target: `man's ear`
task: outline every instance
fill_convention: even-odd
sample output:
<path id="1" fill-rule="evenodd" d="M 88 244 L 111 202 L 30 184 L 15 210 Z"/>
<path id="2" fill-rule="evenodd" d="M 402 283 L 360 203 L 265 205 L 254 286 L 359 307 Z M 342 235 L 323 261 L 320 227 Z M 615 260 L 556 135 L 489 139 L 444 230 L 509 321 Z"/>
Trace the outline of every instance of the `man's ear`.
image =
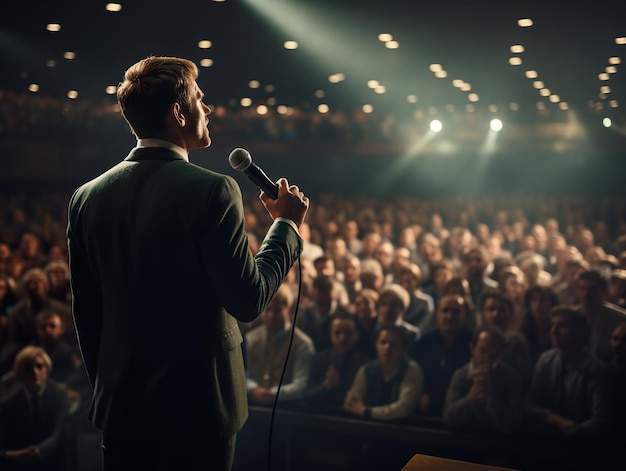
<path id="1" fill-rule="evenodd" d="M 184 127 L 186 123 L 186 119 L 182 109 L 179 103 L 175 102 L 172 106 L 172 114 L 174 118 L 179 125 L 180 127 Z"/>

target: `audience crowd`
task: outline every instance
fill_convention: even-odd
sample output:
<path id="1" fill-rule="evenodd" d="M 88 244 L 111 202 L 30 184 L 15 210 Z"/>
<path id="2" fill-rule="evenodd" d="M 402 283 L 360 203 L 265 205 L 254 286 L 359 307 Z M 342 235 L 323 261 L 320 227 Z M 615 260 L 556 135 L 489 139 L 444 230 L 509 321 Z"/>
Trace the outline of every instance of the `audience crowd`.
<path id="1" fill-rule="evenodd" d="M 388 201 L 326 194 L 316 196 L 301 234 L 305 242 L 301 259 L 262 316 L 251 324 L 242 324 L 249 396 L 252 404 L 271 405 L 278 393 L 278 405 L 377 421 L 411 422 L 425 417 L 453 430 L 477 430 L 508 434 L 522 433 L 554 437 L 598 437 L 623 433 L 626 406 L 626 202 L 618 198 L 586 199 L 571 197 L 447 198 L 423 200 L 400 196 Z M 13 470 L 30 463 L 49 463 L 53 470 L 64 418 L 89 402 L 91 390 L 83 370 L 72 323 L 67 252 L 65 237 L 67 193 L 0 195 L 0 468 Z M 257 251 L 270 220 L 256 195 L 245 195 L 246 225 L 252 252 Z"/>

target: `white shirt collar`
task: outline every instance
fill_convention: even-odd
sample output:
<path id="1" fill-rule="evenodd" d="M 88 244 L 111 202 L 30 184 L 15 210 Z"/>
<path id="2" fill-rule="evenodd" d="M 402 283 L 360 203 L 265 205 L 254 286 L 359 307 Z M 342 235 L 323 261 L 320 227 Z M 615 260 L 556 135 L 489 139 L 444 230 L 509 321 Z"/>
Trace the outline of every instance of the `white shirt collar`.
<path id="1" fill-rule="evenodd" d="M 153 138 L 146 138 L 142 139 L 137 139 L 137 148 L 157 147 L 170 149 L 180 155 L 185 161 L 189 162 L 189 159 L 187 151 L 181 147 L 175 144 L 165 140 Z"/>

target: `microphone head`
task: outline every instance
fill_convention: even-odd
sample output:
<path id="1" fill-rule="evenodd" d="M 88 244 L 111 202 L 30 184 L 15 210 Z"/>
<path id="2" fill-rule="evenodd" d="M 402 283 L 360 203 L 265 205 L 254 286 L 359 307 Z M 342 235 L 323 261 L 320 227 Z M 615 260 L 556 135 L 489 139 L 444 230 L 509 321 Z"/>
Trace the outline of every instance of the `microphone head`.
<path id="1" fill-rule="evenodd" d="M 230 164 L 233 169 L 240 171 L 245 171 L 252 163 L 252 159 L 249 152 L 245 149 L 241 148 L 235 148 L 230 154 L 228 158 Z"/>

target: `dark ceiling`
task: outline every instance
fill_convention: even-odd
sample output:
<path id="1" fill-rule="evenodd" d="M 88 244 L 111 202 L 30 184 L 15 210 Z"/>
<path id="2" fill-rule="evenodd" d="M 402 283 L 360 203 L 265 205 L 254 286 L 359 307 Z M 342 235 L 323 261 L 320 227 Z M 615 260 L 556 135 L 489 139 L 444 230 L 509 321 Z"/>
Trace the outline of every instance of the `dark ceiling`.
<path id="1" fill-rule="evenodd" d="M 525 72 L 533 69 L 546 87 L 572 110 L 584 113 L 600 107 L 620 120 L 626 104 L 625 64 L 619 63 L 607 82 L 599 79 L 613 56 L 626 60 L 626 45 L 617 44 L 616 38 L 626 36 L 626 2 L 432 0 L 432 4 L 422 0 L 405 1 L 395 0 L 227 0 L 221 3 L 208 0 L 147 0 L 119 1 L 123 9 L 115 14 L 105 10 L 105 1 L 75 0 L 6 1 L 0 21 L 1 72 L 0 88 L 27 91 L 31 83 L 39 85 L 38 93 L 65 99 L 68 90 L 77 90 L 79 99 L 97 103 L 114 101 L 104 88 L 119 82 L 126 67 L 148 55 L 178 55 L 198 62 L 205 57 L 213 60 L 213 66 L 201 69 L 199 81 L 210 104 L 237 106 L 242 97 L 251 97 L 256 102 L 299 107 L 315 107 L 324 102 L 332 109 L 354 109 L 370 103 L 375 110 L 410 115 L 418 108 L 431 111 L 463 111 L 471 103 L 477 110 L 497 106 L 498 112 L 510 112 L 511 103 L 517 103 L 520 113 L 537 113 L 537 101 L 556 114 L 561 113 L 558 103 L 541 96 Z M 463 80 L 480 99 L 470 103 L 469 94 L 451 85 L 454 78 Z M 378 38 L 378 33 L 390 33 L 400 46 L 389 50 Z M 441 63 L 448 76 L 443 79 L 435 78 L 428 66 Z M 387 89 L 384 94 L 375 94 L 367 85 L 367 80 L 377 80 Z M 534 26 L 523 29 L 517 24 L 519 18 L 532 18 Z M 343 72 L 346 80 L 331 85 L 328 76 Z M 287 39 L 299 42 L 297 50 L 287 50 L 282 46 Z M 198 49 L 198 41 L 207 39 L 213 43 L 210 49 Z M 60 32 L 46 31 L 48 22 L 61 24 Z M 511 45 L 523 45 L 524 53 L 511 53 Z M 508 60 L 517 55 L 523 63 L 514 67 Z M 248 83 L 258 79 L 261 88 L 251 90 Z M 600 86 L 610 86 L 610 92 L 600 97 Z M 64 59 L 64 52 L 75 52 L 75 59 Z M 418 103 L 408 103 L 408 95 L 415 95 Z"/>

